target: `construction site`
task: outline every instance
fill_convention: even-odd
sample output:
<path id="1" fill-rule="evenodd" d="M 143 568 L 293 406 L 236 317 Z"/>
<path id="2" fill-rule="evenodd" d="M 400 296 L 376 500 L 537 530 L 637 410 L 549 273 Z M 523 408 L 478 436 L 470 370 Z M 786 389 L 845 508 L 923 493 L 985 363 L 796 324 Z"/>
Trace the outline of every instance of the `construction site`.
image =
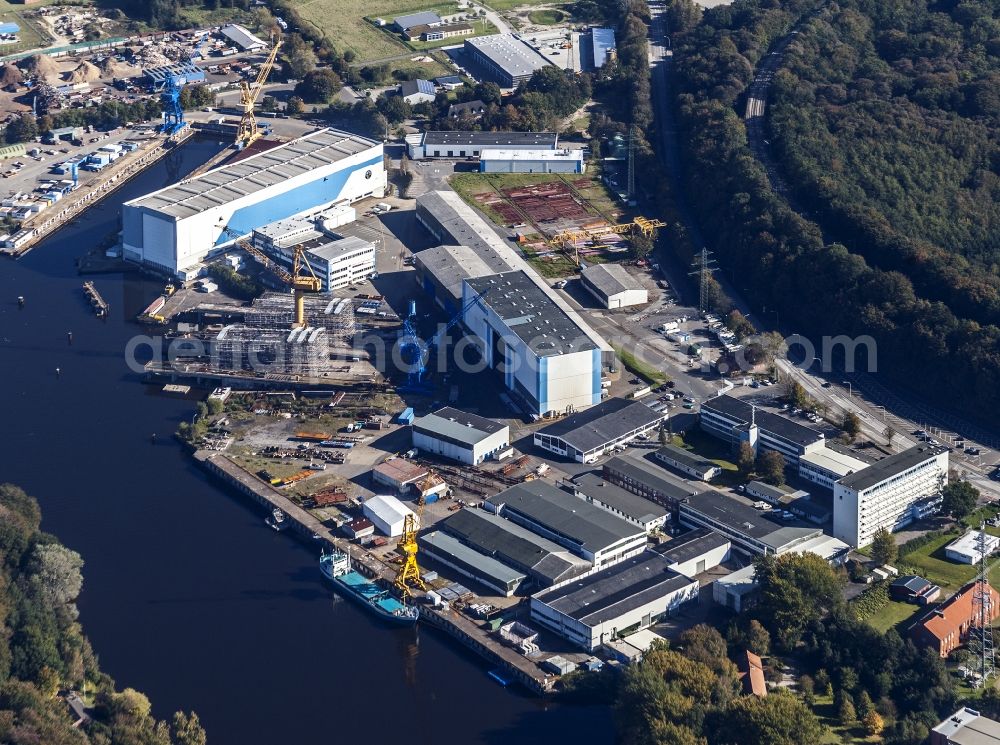
<path id="1" fill-rule="evenodd" d="M 624 221 L 625 213 L 599 181 L 592 178 L 553 174 L 540 175 L 464 174 L 452 180 L 454 188 L 498 224 L 515 231 L 519 247 L 536 268 L 547 276 L 565 276 L 580 266 L 580 260 L 590 263 L 621 259 L 631 248 L 630 237 L 638 234 L 649 236 L 663 225 L 660 221 L 639 219 Z"/>

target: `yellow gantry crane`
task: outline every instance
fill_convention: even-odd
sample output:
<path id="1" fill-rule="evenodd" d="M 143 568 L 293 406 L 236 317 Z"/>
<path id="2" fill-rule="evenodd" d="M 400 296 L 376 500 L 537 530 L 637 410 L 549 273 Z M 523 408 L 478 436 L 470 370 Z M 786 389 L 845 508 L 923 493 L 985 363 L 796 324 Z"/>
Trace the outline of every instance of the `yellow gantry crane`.
<path id="1" fill-rule="evenodd" d="M 265 268 L 273 273 L 294 292 L 294 316 L 291 328 L 302 328 L 306 326 L 304 306 L 304 297 L 306 293 L 317 293 L 322 291 L 322 281 L 315 273 L 308 260 L 302 247 L 298 246 L 294 248 L 291 273 L 256 247 L 228 227 L 222 227 L 223 232 L 235 239 L 235 243 Z M 308 270 L 308 274 L 302 274 L 303 267 Z"/>
<path id="2" fill-rule="evenodd" d="M 261 137 L 256 120 L 254 109 L 262 88 L 274 66 L 278 51 L 281 45 L 280 38 L 274 42 L 271 52 L 261 68 L 256 79 L 252 85 L 241 79 L 241 104 L 243 111 L 236 138 L 236 145 L 240 148 L 245 148 Z"/>
<path id="3" fill-rule="evenodd" d="M 667 225 L 659 219 L 649 219 L 638 215 L 632 222 L 599 226 L 587 229 L 565 230 L 552 237 L 549 243 L 560 248 L 565 248 L 566 243 L 572 244 L 576 265 L 580 266 L 579 251 L 579 242 L 583 240 L 593 240 L 611 234 L 639 234 L 652 238 L 658 229 Z"/>
<path id="4" fill-rule="evenodd" d="M 410 588 L 411 584 L 426 591 L 427 587 L 421 577 L 421 572 L 416 557 L 418 551 L 417 532 L 419 526 L 417 516 L 411 513 L 405 516 L 403 531 L 399 541 L 398 546 L 404 557 L 404 561 L 396 576 L 394 583 L 404 597 L 412 597 L 412 592 Z"/>

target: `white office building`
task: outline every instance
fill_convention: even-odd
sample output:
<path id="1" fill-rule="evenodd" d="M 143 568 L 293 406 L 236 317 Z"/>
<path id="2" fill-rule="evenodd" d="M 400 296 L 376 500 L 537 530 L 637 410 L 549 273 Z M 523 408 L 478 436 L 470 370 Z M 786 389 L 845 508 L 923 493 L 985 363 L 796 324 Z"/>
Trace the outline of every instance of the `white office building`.
<path id="1" fill-rule="evenodd" d="M 898 530 L 914 520 L 913 505 L 940 492 L 948 480 L 948 451 L 941 446 L 918 445 L 883 459 L 862 470 L 840 479 L 834 486 L 833 512 L 833 532 L 836 537 L 857 548 L 869 545 L 875 531 L 883 527 L 891 531 Z"/>
<path id="2" fill-rule="evenodd" d="M 869 463 L 860 459 L 826 446 L 806 453 L 799 456 L 798 465 L 799 476 L 831 490 L 834 488 L 834 483 L 844 477 L 867 468 Z"/>
<path id="3" fill-rule="evenodd" d="M 823 433 L 782 416 L 755 407 L 743 400 L 729 395 L 720 395 L 702 402 L 699 413 L 699 423 L 702 430 L 715 437 L 729 443 L 735 454 L 741 442 L 748 442 L 757 452 L 760 448 L 780 453 L 790 468 L 797 469 L 800 457 L 824 448 L 825 440 Z"/>

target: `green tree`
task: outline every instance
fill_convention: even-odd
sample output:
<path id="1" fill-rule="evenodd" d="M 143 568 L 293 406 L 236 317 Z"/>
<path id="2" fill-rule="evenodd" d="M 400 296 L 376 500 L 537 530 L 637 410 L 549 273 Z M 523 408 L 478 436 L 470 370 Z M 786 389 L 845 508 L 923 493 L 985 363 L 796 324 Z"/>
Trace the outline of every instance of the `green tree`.
<path id="1" fill-rule="evenodd" d="M 640 259 L 644 259 L 652 253 L 655 245 L 652 238 L 643 234 L 639 233 L 630 238 L 631 247 L 636 258 Z"/>
<path id="2" fill-rule="evenodd" d="M 749 479 L 754 472 L 756 457 L 754 449 L 749 443 L 744 441 L 740 443 L 738 458 L 738 466 L 740 475 L 745 479 Z"/>
<path id="3" fill-rule="evenodd" d="M 174 714 L 172 725 L 172 734 L 176 745 L 206 745 L 207 739 L 206 734 L 200 723 L 199 718 L 195 712 L 189 714 L 179 711 Z"/>
<path id="4" fill-rule="evenodd" d="M 337 74 L 328 68 L 323 68 L 309 71 L 295 87 L 294 93 L 307 103 L 314 103 L 325 104 L 339 92 L 343 86 L 341 80 Z"/>
<path id="5" fill-rule="evenodd" d="M 825 669 L 821 668 L 816 671 L 814 680 L 816 686 L 822 695 L 828 696 L 832 694 L 832 682 L 829 675 Z"/>
<path id="6" fill-rule="evenodd" d="M 803 387 L 797 381 L 789 380 L 786 387 L 786 398 L 791 405 L 801 408 L 805 408 L 808 404 L 809 399 Z"/>
<path id="7" fill-rule="evenodd" d="M 850 441 L 854 441 L 861 431 L 861 422 L 858 416 L 853 412 L 846 412 L 843 419 L 841 427 Z"/>
<path id="8" fill-rule="evenodd" d="M 800 691 L 802 692 L 804 702 L 811 707 L 815 704 L 815 683 L 813 678 L 807 674 L 803 674 L 799 678 L 798 682 Z"/>
<path id="9" fill-rule="evenodd" d="M 261 104 L 261 110 L 265 112 L 275 112 L 277 109 L 277 101 L 274 97 L 269 95 L 265 95 L 262 99 Z"/>
<path id="10" fill-rule="evenodd" d="M 39 133 L 35 118 L 30 114 L 25 113 L 8 124 L 5 133 L 5 138 L 8 143 L 12 144 L 30 141 L 37 137 Z"/>
<path id="11" fill-rule="evenodd" d="M 726 319 L 726 326 L 731 331 L 741 340 L 755 333 L 755 329 L 748 319 L 737 309 L 733 309 L 728 315 Z"/>
<path id="12" fill-rule="evenodd" d="M 875 711 L 874 704 L 867 690 L 862 689 L 856 699 L 856 708 L 857 716 L 863 721 L 871 712 Z"/>
<path id="13" fill-rule="evenodd" d="M 880 527 L 873 535 L 871 547 L 871 553 L 873 561 L 880 566 L 894 563 L 898 555 L 898 548 L 891 532 L 884 527 Z"/>
<path id="14" fill-rule="evenodd" d="M 794 648 L 806 626 L 836 609 L 842 608 L 844 603 L 842 595 L 843 579 L 837 575 L 826 561 L 813 553 L 762 556 L 755 560 L 755 578 L 759 586 L 758 603 L 753 612 L 779 645 L 786 650 Z M 820 685 L 820 675 L 817 671 L 816 680 Z"/>
<path id="15" fill-rule="evenodd" d="M 735 699 L 719 716 L 712 742 L 718 745 L 744 745 L 748 743 L 766 743 L 770 745 L 814 745 L 822 738 L 822 728 L 814 713 L 800 700 L 789 692 L 779 689 L 762 698 L 755 696 L 746 696 Z"/>
<path id="16" fill-rule="evenodd" d="M 782 486 L 784 483 L 784 474 L 785 462 L 783 456 L 776 451 L 760 449 L 756 461 L 756 471 L 766 483 L 776 486 Z"/>
<path id="17" fill-rule="evenodd" d="M 300 116 L 304 111 L 304 102 L 301 97 L 292 95 L 289 99 L 286 106 L 286 113 L 290 116 Z"/>
<path id="18" fill-rule="evenodd" d="M 857 716 L 851 695 L 845 691 L 841 691 L 839 695 L 840 700 L 838 706 L 838 719 L 843 726 L 852 726 L 857 720 Z"/>
<path id="19" fill-rule="evenodd" d="M 945 486 L 942 491 L 943 498 L 941 508 L 942 512 L 958 520 L 963 518 L 972 512 L 975 508 L 980 495 L 980 491 L 967 481 L 953 481 Z"/>
<path id="20" fill-rule="evenodd" d="M 76 600 L 81 590 L 83 579 L 81 571 L 84 562 L 79 554 L 59 544 L 35 545 L 28 570 L 31 584 L 38 589 L 40 596 L 51 607 L 65 606 Z"/>
<path id="21" fill-rule="evenodd" d="M 400 95 L 381 95 L 376 103 L 377 110 L 384 115 L 391 125 L 398 125 L 407 119 L 411 114 L 411 106 Z"/>
<path id="22" fill-rule="evenodd" d="M 745 642 L 748 649 L 758 655 L 765 656 L 770 653 L 771 640 L 769 632 L 763 626 L 760 622 L 755 619 L 751 619 L 746 633 Z"/>
<path id="23" fill-rule="evenodd" d="M 895 430 L 890 426 L 886 426 L 883 432 L 883 437 L 885 438 L 888 445 L 891 446 L 892 442 L 896 435 Z"/>
<path id="24" fill-rule="evenodd" d="M 207 401 L 208 413 L 212 415 L 217 415 L 222 413 L 225 407 L 224 402 L 220 399 L 216 398 L 212 398 Z"/>

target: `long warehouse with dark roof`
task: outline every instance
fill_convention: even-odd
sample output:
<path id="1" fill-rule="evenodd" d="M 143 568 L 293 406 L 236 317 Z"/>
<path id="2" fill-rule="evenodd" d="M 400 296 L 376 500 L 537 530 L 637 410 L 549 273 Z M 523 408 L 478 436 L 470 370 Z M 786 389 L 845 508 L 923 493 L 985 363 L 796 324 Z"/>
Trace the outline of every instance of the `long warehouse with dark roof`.
<path id="1" fill-rule="evenodd" d="M 591 569 L 591 563 L 574 555 L 565 548 L 514 523 L 481 509 L 462 509 L 438 524 L 439 529 L 453 536 L 469 547 L 524 572 L 540 587 L 547 587 L 582 574 Z"/>
<path id="2" fill-rule="evenodd" d="M 610 449 L 624 444 L 659 427 L 665 419 L 664 415 L 637 401 L 615 398 L 610 398 L 589 409 L 573 413 L 534 433 L 534 445 L 549 451 L 585 463 L 592 462 Z"/>
<path id="3" fill-rule="evenodd" d="M 385 195 L 386 183 L 382 143 L 341 131 L 325 128 L 233 163 L 227 164 L 125 203 L 122 209 L 124 258 L 184 278 L 197 271 L 201 262 L 218 248 L 233 243 L 233 235 L 245 236 L 264 225 L 295 216 L 313 214 L 336 204 L 349 204 L 366 197 Z"/>
<path id="4" fill-rule="evenodd" d="M 654 552 L 644 552 L 595 574 L 534 595 L 530 602 L 530 613 L 533 620 L 588 651 L 592 651 L 624 630 L 634 626 L 644 629 L 698 596 L 699 582 L 670 569 L 670 560 Z"/>
<path id="5" fill-rule="evenodd" d="M 563 546 L 597 566 L 614 563 L 643 549 L 646 544 L 646 534 L 643 529 L 582 500 L 545 481 L 535 480 L 516 485 L 486 500 L 484 507 Z"/>

